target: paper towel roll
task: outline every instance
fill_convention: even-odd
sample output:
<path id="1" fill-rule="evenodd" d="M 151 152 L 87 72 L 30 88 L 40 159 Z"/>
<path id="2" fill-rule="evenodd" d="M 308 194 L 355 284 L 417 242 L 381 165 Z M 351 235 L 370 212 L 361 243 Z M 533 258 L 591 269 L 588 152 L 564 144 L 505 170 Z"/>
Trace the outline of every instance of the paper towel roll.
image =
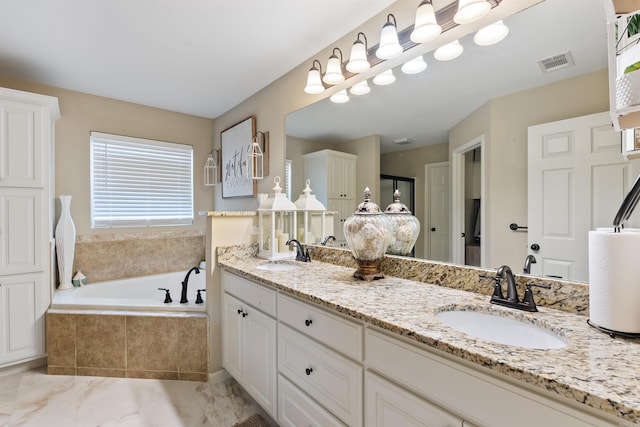
<path id="1" fill-rule="evenodd" d="M 608 228 L 589 232 L 589 288 L 590 320 L 595 325 L 615 331 L 629 333 L 640 333 L 640 233 L 626 230 L 616 234 Z"/>

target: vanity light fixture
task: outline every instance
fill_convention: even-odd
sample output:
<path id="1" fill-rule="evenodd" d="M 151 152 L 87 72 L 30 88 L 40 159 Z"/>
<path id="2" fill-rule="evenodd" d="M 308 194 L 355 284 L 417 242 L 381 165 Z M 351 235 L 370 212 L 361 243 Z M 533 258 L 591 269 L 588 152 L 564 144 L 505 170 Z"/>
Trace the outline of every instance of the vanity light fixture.
<path id="1" fill-rule="evenodd" d="M 431 0 L 423 0 L 417 8 L 414 28 L 409 38 L 415 43 L 424 43 L 433 40 L 441 34 L 442 28 L 437 22 L 435 12 Z"/>
<path id="2" fill-rule="evenodd" d="M 255 180 L 259 180 L 264 178 L 263 157 L 263 149 L 260 145 L 258 135 L 261 135 L 262 143 L 264 147 L 265 135 L 263 132 L 258 131 L 253 138 L 251 146 L 246 154 L 247 174 L 247 178 Z"/>
<path id="3" fill-rule="evenodd" d="M 503 40 L 507 36 L 509 32 L 509 28 L 504 24 L 502 20 L 500 20 L 483 28 L 478 31 L 474 36 L 474 41 L 477 45 L 482 46 L 487 46 L 495 44 Z"/>
<path id="4" fill-rule="evenodd" d="M 205 163 L 204 170 L 204 186 L 214 186 L 219 183 L 218 174 L 219 155 L 220 151 L 216 149 L 212 149 L 209 153 L 208 157 Z"/>
<path id="5" fill-rule="evenodd" d="M 333 85 L 343 82 L 345 78 L 342 72 L 342 54 L 341 50 L 337 46 L 333 50 L 332 54 L 329 58 L 326 69 L 326 72 L 322 79 L 326 84 Z M 336 51 L 339 51 L 340 57 L 336 56 Z"/>
<path id="6" fill-rule="evenodd" d="M 453 18 L 453 21 L 458 24 L 466 24 L 478 20 L 487 14 L 491 9 L 491 4 L 486 0 L 458 0 L 458 8 Z"/>
<path id="7" fill-rule="evenodd" d="M 322 70 L 320 62 L 318 60 L 314 60 L 311 68 L 308 73 L 307 83 L 304 89 L 305 92 L 309 94 L 317 94 L 322 93 L 325 89 L 322 83 L 321 76 Z M 316 68 L 316 62 L 318 66 Z"/>
<path id="8" fill-rule="evenodd" d="M 371 89 L 368 84 L 367 80 L 363 80 L 352 87 L 350 89 L 350 93 L 357 96 L 362 95 L 369 93 Z"/>
<path id="9" fill-rule="evenodd" d="M 441 61 L 447 61 L 455 59 L 461 55 L 464 49 L 457 39 L 449 43 L 438 48 L 434 53 L 434 58 Z"/>
<path id="10" fill-rule="evenodd" d="M 370 64 L 367 59 L 367 40 L 366 36 L 363 32 L 359 32 L 356 41 L 353 43 L 349 62 L 346 64 L 346 68 L 349 72 L 354 73 L 361 73 L 366 71 L 370 69 Z M 364 42 L 360 40 L 360 36 L 364 37 Z"/>
<path id="11" fill-rule="evenodd" d="M 373 83 L 377 85 L 382 86 L 391 84 L 395 82 L 396 78 L 393 74 L 393 73 L 392 69 L 387 69 L 389 70 L 384 71 L 377 75 L 373 78 Z"/>
<path id="12" fill-rule="evenodd" d="M 406 74 L 415 74 L 419 73 L 423 71 L 427 68 L 427 64 L 424 59 L 422 55 L 420 55 L 403 64 L 400 70 Z"/>
<path id="13" fill-rule="evenodd" d="M 398 37 L 396 19 L 393 14 L 388 14 L 387 21 L 382 28 L 379 46 L 376 52 L 376 56 L 380 59 L 386 60 L 394 58 L 400 55 L 403 51 L 403 47 L 400 45 Z M 393 18 L 393 23 L 391 19 L 391 18 Z"/>
<path id="14" fill-rule="evenodd" d="M 335 103 L 344 103 L 348 102 L 350 98 L 349 97 L 345 89 L 344 89 L 337 92 L 330 97 L 330 100 Z"/>

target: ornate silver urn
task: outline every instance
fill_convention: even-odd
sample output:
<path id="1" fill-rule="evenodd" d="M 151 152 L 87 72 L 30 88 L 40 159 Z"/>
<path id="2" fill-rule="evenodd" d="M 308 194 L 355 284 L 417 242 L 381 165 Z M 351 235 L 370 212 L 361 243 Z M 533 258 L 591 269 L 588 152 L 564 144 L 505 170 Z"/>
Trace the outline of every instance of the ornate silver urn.
<path id="1" fill-rule="evenodd" d="M 358 206 L 356 210 L 344 223 L 344 234 L 358 267 L 353 277 L 369 281 L 382 278 L 385 276 L 380 269 L 380 265 L 383 259 L 391 238 L 390 231 L 390 218 L 384 214 L 376 203 L 370 201 L 371 193 L 367 187 L 364 192 L 364 201 Z"/>
<path id="2" fill-rule="evenodd" d="M 410 255 L 420 232 L 420 225 L 419 221 L 404 204 L 400 202 L 400 191 L 396 189 L 393 195 L 393 203 L 389 204 L 385 211 L 391 221 L 390 227 L 391 233 L 391 240 L 387 250 L 387 254 L 400 255 L 405 256 Z"/>

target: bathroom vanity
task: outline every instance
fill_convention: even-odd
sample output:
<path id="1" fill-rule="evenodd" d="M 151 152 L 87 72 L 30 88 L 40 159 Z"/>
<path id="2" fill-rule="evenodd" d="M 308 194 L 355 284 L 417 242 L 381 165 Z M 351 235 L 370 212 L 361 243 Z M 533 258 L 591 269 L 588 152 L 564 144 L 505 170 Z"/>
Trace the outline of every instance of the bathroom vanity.
<path id="1" fill-rule="evenodd" d="M 352 278 L 353 268 L 317 261 L 306 263 L 289 262 L 290 267 L 268 268 L 266 261 L 227 248 L 218 251 L 218 262 L 223 269 L 222 288 L 224 305 L 223 324 L 223 365 L 280 425 L 347 425 L 354 426 L 441 425 L 533 426 L 548 425 L 577 426 L 609 426 L 631 425 L 640 422 L 640 386 L 636 374 L 640 361 L 640 342 L 613 338 L 589 327 L 583 315 L 542 307 L 538 313 L 528 313 L 489 304 L 490 285 L 483 294 L 388 276 L 380 281 L 366 282 Z M 453 310 L 484 312 L 547 328 L 567 342 L 565 347 L 553 349 L 526 348 L 474 338 L 445 325 L 435 316 L 439 313 Z M 245 334 L 237 324 L 250 318 L 259 324 L 245 328 L 255 335 L 243 344 L 238 342 Z M 234 361 L 245 361 L 244 371 L 235 369 Z"/>

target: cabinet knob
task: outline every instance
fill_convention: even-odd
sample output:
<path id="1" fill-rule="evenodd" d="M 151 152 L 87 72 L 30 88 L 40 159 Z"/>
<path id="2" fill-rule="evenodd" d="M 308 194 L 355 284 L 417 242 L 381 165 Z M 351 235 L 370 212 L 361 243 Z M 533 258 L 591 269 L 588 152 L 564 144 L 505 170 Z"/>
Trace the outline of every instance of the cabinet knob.
<path id="1" fill-rule="evenodd" d="M 305 372 L 307 376 L 311 375 L 311 374 L 313 371 L 313 369 L 311 368 L 307 368 L 306 367 Z"/>
<path id="2" fill-rule="evenodd" d="M 242 316 L 243 318 L 248 316 L 248 313 L 243 311 Z"/>
<path id="3" fill-rule="evenodd" d="M 312 324 L 312 320 L 310 319 L 306 319 L 304 323 L 306 324 L 304 325 L 308 327 Z"/>
<path id="4" fill-rule="evenodd" d="M 238 309 L 237 312 L 237 314 L 242 314 L 243 312 L 243 310 L 242 309 Z"/>

